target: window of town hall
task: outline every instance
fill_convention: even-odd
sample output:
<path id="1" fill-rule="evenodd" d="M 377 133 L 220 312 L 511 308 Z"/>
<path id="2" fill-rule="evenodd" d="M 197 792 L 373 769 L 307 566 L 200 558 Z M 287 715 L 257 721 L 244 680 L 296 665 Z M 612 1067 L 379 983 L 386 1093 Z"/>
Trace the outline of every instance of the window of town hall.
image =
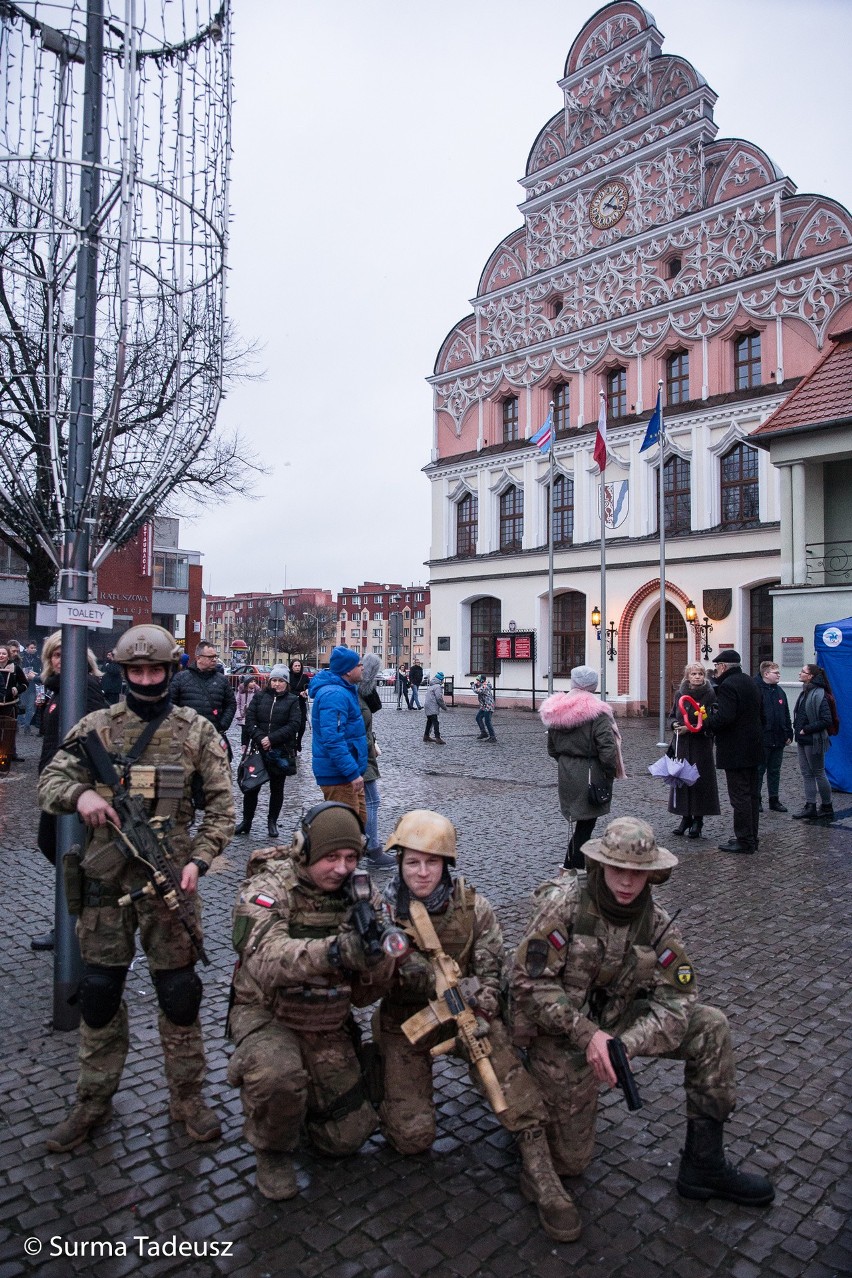
<path id="1" fill-rule="evenodd" d="M 469 493 L 456 503 L 456 553 L 460 556 L 473 556 L 476 552 L 476 544 L 478 533 L 478 497 Z"/>
<path id="2" fill-rule="evenodd" d="M 757 449 L 738 442 L 721 458 L 721 523 L 723 527 L 736 529 L 756 526 L 759 521 L 758 456 Z"/>
<path id="3" fill-rule="evenodd" d="M 689 398 L 689 353 L 685 349 L 673 353 L 666 361 L 666 403 L 670 406 L 676 405 L 686 402 Z"/>
<path id="4" fill-rule="evenodd" d="M 761 386 L 761 335 L 755 331 L 751 331 L 740 336 L 734 343 L 734 383 L 736 391 Z"/>
<path id="5" fill-rule="evenodd" d="M 500 551 L 518 551 L 522 548 L 523 528 L 523 488 L 511 484 L 500 497 Z"/>
<path id="6" fill-rule="evenodd" d="M 585 647 L 586 625 L 586 595 L 580 592 L 570 591 L 554 596 L 553 674 L 567 676 L 575 666 L 585 664 L 586 656 Z"/>
<path id="7" fill-rule="evenodd" d="M 553 405 L 552 427 L 555 437 L 562 437 L 568 433 L 570 426 L 570 392 L 569 385 L 565 383 L 558 383 L 552 389 L 551 397 Z"/>
<path id="8" fill-rule="evenodd" d="M 675 456 L 668 459 L 664 466 L 664 510 L 666 535 L 673 535 L 691 532 L 691 466 L 689 462 L 679 457 Z M 659 512 L 659 467 L 656 471 L 656 508 Z"/>
<path id="9" fill-rule="evenodd" d="M 617 368 L 608 373 L 606 381 L 607 405 L 608 417 L 617 418 L 627 415 L 627 373 L 625 368 Z"/>
<path id="10" fill-rule="evenodd" d="M 553 490 L 553 513 L 554 523 L 553 527 L 554 547 L 570 546 L 573 542 L 574 522 L 574 480 L 568 476 L 559 474 L 554 477 Z M 547 540 L 549 544 L 550 532 L 550 494 L 548 486 L 548 517 Z"/>
<path id="11" fill-rule="evenodd" d="M 506 397 L 502 402 L 502 412 L 503 442 L 511 442 L 519 439 L 519 413 L 517 397 Z"/>
<path id="12" fill-rule="evenodd" d="M 501 630 L 501 600 L 491 597 L 485 597 L 473 602 L 470 607 L 470 657 L 469 674 L 479 674 L 483 673 L 493 676 L 500 675 L 500 665 L 494 661 L 494 636 Z"/>

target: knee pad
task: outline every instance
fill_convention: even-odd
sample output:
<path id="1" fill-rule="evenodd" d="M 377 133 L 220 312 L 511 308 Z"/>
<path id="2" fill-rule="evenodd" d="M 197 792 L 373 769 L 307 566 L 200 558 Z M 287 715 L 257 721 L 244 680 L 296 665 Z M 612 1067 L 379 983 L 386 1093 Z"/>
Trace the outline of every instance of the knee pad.
<path id="1" fill-rule="evenodd" d="M 177 1026 L 187 1027 L 193 1024 L 198 1016 L 204 986 L 192 965 L 179 969 L 153 972 L 153 979 L 160 1007 L 167 1019 Z"/>
<path id="2" fill-rule="evenodd" d="M 127 968 L 86 964 L 78 990 L 78 999 L 82 1019 L 89 1028 L 102 1029 L 112 1020 L 120 1008 Z"/>

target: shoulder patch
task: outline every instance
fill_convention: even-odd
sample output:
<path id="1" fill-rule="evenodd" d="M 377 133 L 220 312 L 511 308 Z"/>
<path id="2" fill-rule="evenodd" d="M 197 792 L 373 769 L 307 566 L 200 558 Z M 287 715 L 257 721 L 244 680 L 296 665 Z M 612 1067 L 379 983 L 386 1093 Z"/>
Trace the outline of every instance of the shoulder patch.
<path id="1" fill-rule="evenodd" d="M 559 931 L 555 929 L 547 935 L 547 941 L 557 952 L 562 950 L 568 944 L 566 937 Z"/>
<path id="2" fill-rule="evenodd" d="M 694 980 L 694 972 L 690 963 L 681 963 L 678 967 L 676 973 L 676 979 L 678 984 L 685 987 L 690 986 Z"/>
<path id="3" fill-rule="evenodd" d="M 527 942 L 524 963 L 525 970 L 528 975 L 535 978 L 541 976 L 547 964 L 549 950 L 547 941 L 541 937 L 533 937 Z"/>
<path id="4" fill-rule="evenodd" d="M 273 908 L 275 906 L 276 902 L 275 898 L 268 894 L 261 892 L 254 896 L 251 903 L 269 909 Z"/>
<path id="5" fill-rule="evenodd" d="M 677 957 L 676 952 L 669 948 L 665 948 L 658 956 L 658 963 L 664 968 L 670 967 Z"/>

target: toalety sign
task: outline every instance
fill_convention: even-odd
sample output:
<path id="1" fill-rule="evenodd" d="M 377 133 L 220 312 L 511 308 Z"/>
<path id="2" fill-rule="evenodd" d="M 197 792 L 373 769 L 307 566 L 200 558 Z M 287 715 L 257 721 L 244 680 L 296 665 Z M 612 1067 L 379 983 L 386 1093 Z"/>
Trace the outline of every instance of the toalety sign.
<path id="1" fill-rule="evenodd" d="M 77 602 L 65 600 L 58 600 L 56 604 L 56 625 L 75 625 L 90 628 L 98 628 L 113 629 L 113 607 L 96 602 Z"/>

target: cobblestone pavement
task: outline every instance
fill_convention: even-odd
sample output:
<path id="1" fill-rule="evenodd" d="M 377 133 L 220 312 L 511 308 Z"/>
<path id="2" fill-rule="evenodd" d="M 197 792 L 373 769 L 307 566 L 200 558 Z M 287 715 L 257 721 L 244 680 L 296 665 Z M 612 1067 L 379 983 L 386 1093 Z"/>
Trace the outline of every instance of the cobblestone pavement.
<path id="1" fill-rule="evenodd" d="M 375 1137 L 352 1160 L 325 1160 L 306 1150 L 299 1157 L 300 1196 L 290 1203 L 270 1204 L 254 1188 L 252 1154 L 242 1141 L 239 1099 L 224 1078 L 229 1050 L 221 1034 L 231 970 L 230 911 L 247 853 L 261 837 L 237 840 L 204 883 L 205 929 L 213 965 L 203 972 L 210 1094 L 223 1118 L 224 1138 L 215 1147 L 196 1146 L 168 1121 L 152 984 L 143 959 L 127 978 L 132 1045 L 113 1119 L 71 1155 L 47 1154 L 43 1138 L 74 1092 L 77 1034 L 51 1031 L 51 958 L 30 952 L 28 939 L 49 927 L 53 889 L 48 865 L 34 849 L 36 737 L 22 738 L 26 761 L 0 782 L 0 876 L 7 921 L 2 937 L 0 1070 L 3 1108 L 0 1136 L 0 1278 L 36 1271 L 51 1278 L 75 1274 L 279 1275 L 283 1278 L 404 1278 L 408 1275 L 650 1276 L 819 1277 L 852 1273 L 848 1136 L 851 795 L 837 795 L 835 824 L 821 829 L 774 812 L 764 815 L 757 857 L 726 856 L 714 846 L 731 834 L 729 810 L 705 823 L 707 837 L 698 843 L 671 838 L 665 788 L 644 770 L 657 756 L 655 723 L 633 720 L 623 727 L 629 779 L 616 785 L 612 816 L 633 812 L 647 819 L 683 859 L 659 896 L 679 918 L 700 977 L 702 999 L 722 1006 L 732 1022 L 739 1067 L 740 1102 L 727 1130 L 730 1154 L 772 1175 L 778 1194 L 770 1210 L 682 1201 L 673 1187 L 684 1128 L 679 1065 L 638 1061 L 637 1076 L 645 1107 L 631 1116 L 617 1092 L 603 1098 L 596 1156 L 585 1175 L 569 1183 L 585 1222 L 577 1243 L 555 1245 L 539 1229 L 535 1209 L 520 1198 L 514 1145 L 484 1106 L 455 1062 L 438 1065 L 439 1138 L 431 1154 L 404 1159 Z M 473 710 L 457 708 L 441 717 L 446 747 L 422 744 L 423 715 L 394 709 L 392 702 L 375 719 L 381 746 L 382 836 L 407 806 L 431 806 L 450 815 L 460 831 L 460 868 L 496 905 L 509 941 L 515 941 L 529 912 L 531 891 L 562 862 L 566 835 L 539 719 L 521 711 L 497 711 L 498 746 L 478 744 Z M 309 771 L 309 734 L 298 777 L 287 782 L 282 830 L 319 796 Z M 801 783 L 790 751 L 782 777 L 782 797 L 791 809 L 801 801 Z M 26 1238 L 42 1244 L 38 1257 L 25 1255 Z M 183 1241 L 206 1255 L 173 1254 Z"/>

